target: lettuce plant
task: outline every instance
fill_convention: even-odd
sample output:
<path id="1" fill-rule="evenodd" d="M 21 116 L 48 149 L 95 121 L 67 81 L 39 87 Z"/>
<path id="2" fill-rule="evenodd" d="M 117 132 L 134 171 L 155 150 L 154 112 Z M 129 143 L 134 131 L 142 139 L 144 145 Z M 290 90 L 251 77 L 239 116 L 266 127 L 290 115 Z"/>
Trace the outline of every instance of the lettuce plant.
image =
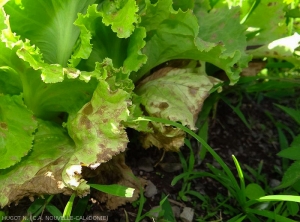
<path id="1" fill-rule="evenodd" d="M 247 39 L 251 33 L 246 32 L 247 25 L 242 25 L 240 21 L 248 16 L 249 26 L 262 14 L 261 10 L 271 6 L 279 10 L 285 3 L 279 3 L 274 6 L 267 4 L 256 6 L 261 11 L 252 18 L 249 14 L 253 8 L 246 4 L 242 8 L 207 0 L 200 1 L 184 1 L 160 0 L 153 2 L 149 0 L 46 0 L 0 0 L 0 206 L 2 207 L 25 196 L 61 193 L 68 194 L 75 193 L 81 196 L 89 194 L 89 187 L 81 176 L 82 165 L 93 169 L 110 160 L 119 153 L 125 151 L 128 140 L 125 128 L 132 127 L 148 134 L 147 144 L 165 147 L 169 150 L 176 150 L 183 142 L 183 133 L 178 131 L 169 133 L 170 126 L 138 123 L 132 120 L 143 115 L 167 118 L 179 122 L 193 129 L 204 99 L 208 96 L 210 90 L 220 81 L 206 75 L 204 64 L 210 63 L 225 71 L 232 85 L 236 82 L 242 69 L 246 67 L 251 56 L 246 53 Z M 152 70 L 159 65 L 176 59 L 199 61 L 187 65 L 164 70 L 152 75 Z M 277 32 L 273 35 L 274 39 L 264 38 L 265 26 L 259 22 L 258 32 L 262 33 L 261 38 L 253 37 L 252 43 L 266 44 L 279 38 L 283 38 L 285 33 Z M 270 20 L 271 28 L 279 22 Z"/>

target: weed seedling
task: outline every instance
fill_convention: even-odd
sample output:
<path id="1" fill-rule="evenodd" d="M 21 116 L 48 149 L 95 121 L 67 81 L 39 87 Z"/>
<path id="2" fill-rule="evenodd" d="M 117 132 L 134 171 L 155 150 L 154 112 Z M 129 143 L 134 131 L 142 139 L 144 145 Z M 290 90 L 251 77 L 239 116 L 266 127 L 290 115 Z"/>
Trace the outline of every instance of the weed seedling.
<path id="1" fill-rule="evenodd" d="M 179 128 L 193 137 L 204 146 L 207 150 L 221 166 L 222 170 L 218 169 L 212 165 L 208 164 L 209 169 L 213 173 L 188 171 L 188 164 L 182 167 L 188 172 L 184 172 L 173 179 L 172 185 L 175 185 L 178 181 L 182 179 L 187 181 L 205 176 L 213 178 L 225 187 L 230 194 L 230 197 L 235 199 L 240 209 L 232 208 L 231 206 L 231 210 L 241 212 L 229 220 L 231 222 L 242 221 L 246 218 L 253 222 L 258 222 L 260 217 L 264 217 L 268 219 L 288 222 L 295 221 L 268 209 L 257 209 L 256 207 L 258 203 L 278 202 L 287 201 L 296 202 L 300 203 L 300 197 L 292 195 L 271 195 L 265 196 L 264 190 L 258 185 L 248 184 L 246 187 L 244 174 L 237 159 L 236 159 L 234 155 L 232 157 L 238 173 L 239 183 L 230 169 L 222 159 L 205 141 L 192 131 L 186 127 L 178 123 L 164 119 L 152 117 L 140 117 L 135 121 L 154 121 L 174 126 Z M 193 158 L 190 157 L 192 162 L 190 166 L 193 166 Z M 190 189 L 190 185 L 186 185 L 189 191 Z"/>

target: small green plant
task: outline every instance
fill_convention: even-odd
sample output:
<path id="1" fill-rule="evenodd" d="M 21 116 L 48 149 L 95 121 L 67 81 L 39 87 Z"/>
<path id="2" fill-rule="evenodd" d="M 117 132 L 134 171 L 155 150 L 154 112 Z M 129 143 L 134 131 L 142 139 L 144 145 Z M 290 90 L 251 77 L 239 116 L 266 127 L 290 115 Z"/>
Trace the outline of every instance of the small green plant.
<path id="1" fill-rule="evenodd" d="M 79 218 L 83 216 L 84 213 L 87 208 L 89 197 L 89 196 L 82 198 L 78 200 L 76 205 L 73 208 L 75 198 L 75 194 L 73 194 L 65 206 L 65 207 L 62 213 L 56 206 L 51 203 L 50 203 L 54 196 L 54 195 L 49 196 L 44 199 L 40 198 L 36 199 L 27 210 L 27 215 L 26 219 L 23 220 L 23 222 L 28 222 L 34 220 L 42 220 L 44 212 L 47 211 L 57 220 L 61 222 L 61 221 L 74 222 L 79 222 L 80 220 Z"/>
<path id="2" fill-rule="evenodd" d="M 299 130 L 294 133 L 291 128 L 277 121 L 268 113 L 268 115 L 275 125 L 278 131 L 281 150 L 277 155 L 282 157 L 282 169 L 281 174 L 283 175 L 281 183 L 275 190 L 282 190 L 281 192 L 285 194 L 291 195 L 295 195 L 299 196 L 300 190 L 299 170 L 300 170 L 299 164 L 300 162 L 299 154 L 300 146 L 299 148 L 300 140 L 300 134 Z M 298 213 L 299 211 L 299 203 L 288 202 L 283 204 L 276 207 L 276 210 L 280 212 L 283 215 L 291 215 L 299 219 Z M 275 104 L 275 106 L 281 109 L 287 114 L 300 126 L 300 118 L 299 120 L 300 111 L 298 106 L 296 102 L 296 109 L 291 108 Z M 288 133 L 293 139 L 292 143 L 289 145 L 286 133 Z"/>
<path id="3" fill-rule="evenodd" d="M 300 134 L 298 134 L 298 135 L 294 137 L 293 141 L 289 147 L 284 147 L 277 155 L 281 157 L 295 162 L 291 163 L 293 164 L 290 164 L 284 173 L 282 181 L 282 183 L 276 188 L 279 189 L 291 187 L 295 184 L 300 180 L 299 174 L 300 168 Z M 275 105 L 281 109 L 294 119 L 299 126 L 300 126 L 300 110 L 282 106 L 280 105 Z"/>
<path id="4" fill-rule="evenodd" d="M 242 98 L 243 98 L 242 94 L 239 93 L 238 96 L 239 96 L 238 103 L 236 106 L 232 105 L 230 101 L 224 96 L 221 97 L 224 102 L 235 112 L 242 121 L 247 127 L 250 131 L 251 129 L 251 127 L 242 111 L 241 111 L 240 107 L 242 104 Z"/>
<path id="5" fill-rule="evenodd" d="M 74 203 L 76 195 L 72 194 L 69 200 L 66 204 L 64 208 L 63 212 L 56 206 L 51 203 L 54 196 L 55 195 L 51 195 L 44 198 L 37 198 L 31 205 L 27 210 L 27 217 L 23 219 L 23 222 L 28 222 L 32 221 L 32 219 L 36 220 L 37 218 L 42 219 L 45 211 L 47 211 L 54 217 L 59 221 L 74 222 L 79 222 L 81 217 L 83 216 L 85 212 L 88 207 L 89 195 L 83 198 L 79 198 L 75 206 Z M 134 189 L 115 184 L 111 185 L 90 184 L 90 187 L 102 192 L 113 195 L 123 197 L 132 197 Z"/>
<path id="6" fill-rule="evenodd" d="M 228 191 L 231 197 L 235 199 L 239 207 L 239 209 L 234 210 L 240 213 L 231 218 L 228 222 L 242 221 L 246 218 L 253 222 L 260 221 L 259 217 L 264 217 L 267 219 L 288 222 L 294 221 L 273 211 L 259 207 L 263 203 L 283 201 L 300 202 L 300 197 L 292 195 L 269 195 L 265 196 L 264 190 L 257 184 L 253 183 L 246 186 L 243 172 L 238 161 L 233 154 L 232 157 L 238 173 L 239 183 L 233 173 L 222 159 L 206 142 L 191 130 L 181 124 L 169 120 L 152 117 L 141 117 L 135 120 L 138 121 L 152 121 L 167 124 L 181 129 L 193 137 L 204 146 L 207 150 L 220 165 L 222 170 L 219 169 L 208 163 L 208 167 L 212 173 L 206 172 L 184 172 L 173 179 L 172 184 L 173 186 L 180 180 L 189 175 L 189 180 L 202 177 L 210 177 L 221 183 Z"/>
<path id="7" fill-rule="evenodd" d="M 152 219 L 153 222 L 158 221 L 171 222 L 175 221 L 175 219 L 170 203 L 167 198 L 169 197 L 163 194 L 162 195 L 161 200 L 158 206 L 143 214 L 142 213 L 146 199 L 143 194 L 143 190 L 141 187 L 141 190 L 140 197 L 138 202 L 139 206 L 135 221 L 136 222 L 142 221 L 143 219 L 147 217 L 151 219 Z M 128 218 L 127 221 L 125 222 L 128 222 Z"/>
<path id="8" fill-rule="evenodd" d="M 184 177 L 182 179 L 182 183 L 181 190 L 178 195 L 180 196 L 178 197 L 184 201 L 186 201 L 188 200 L 187 195 L 194 195 L 198 196 L 198 199 L 201 195 L 200 194 L 190 189 L 191 186 L 190 175 L 193 174 L 194 167 L 195 161 L 195 156 L 189 140 L 187 139 L 185 139 L 185 144 L 190 150 L 189 158 L 187 162 L 185 159 L 185 158 L 181 152 L 178 153 L 182 166 L 184 174 L 183 173 Z"/>
<path id="9" fill-rule="evenodd" d="M 251 175 L 249 175 L 245 173 L 245 178 L 252 183 L 261 183 L 267 186 L 266 175 L 262 174 L 263 164 L 263 160 L 261 160 L 258 165 L 257 169 L 255 169 L 245 164 L 244 166 L 250 174 Z"/>
<path id="10" fill-rule="evenodd" d="M 7 214 L 3 211 L 0 211 L 0 222 L 2 222 L 4 218 L 6 215 Z"/>

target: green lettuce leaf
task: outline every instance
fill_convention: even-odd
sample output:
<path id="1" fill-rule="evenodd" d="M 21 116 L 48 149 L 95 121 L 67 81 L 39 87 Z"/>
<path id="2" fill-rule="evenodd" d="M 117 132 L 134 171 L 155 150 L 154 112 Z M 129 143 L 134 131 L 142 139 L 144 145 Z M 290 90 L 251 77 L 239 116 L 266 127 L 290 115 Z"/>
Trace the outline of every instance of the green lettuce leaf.
<path id="1" fill-rule="evenodd" d="M 286 4 L 282 1 L 264 0 L 259 2 L 253 11 L 244 23 L 248 28 L 248 39 L 249 37 L 248 44 L 251 45 L 264 45 L 269 43 L 277 39 L 282 38 L 287 35 L 287 30 L 285 14 L 285 10 Z M 242 4 L 242 8 L 247 6 L 247 4 Z"/>
<path id="2" fill-rule="evenodd" d="M 4 169 L 10 167 L 19 162 L 20 162 L 22 157 L 26 156 L 31 149 L 34 136 L 33 135 L 37 127 L 37 123 L 33 116 L 33 113 L 27 109 L 22 100 L 22 96 L 14 96 L 0 95 L 0 157 L 1 155 L 0 164 L 0 169 Z"/>
<path id="3" fill-rule="evenodd" d="M 194 8 L 195 0 L 187 0 L 183 1 L 179 0 L 173 0 L 173 7 L 176 11 L 177 10 L 180 8 L 184 11 L 189 10 L 187 9 L 192 9 Z"/>
<path id="4" fill-rule="evenodd" d="M 88 7 L 86 14 L 79 13 L 77 18 L 74 24 L 80 29 L 80 33 L 79 40 L 74 48 L 74 52 L 70 61 L 69 61 L 72 67 L 76 67 L 82 58 L 87 60 L 95 45 L 94 44 L 96 41 L 92 44 L 91 43 L 92 36 L 95 36 L 97 27 L 103 32 L 99 33 L 100 37 L 110 41 L 108 45 L 102 44 L 101 46 L 109 47 L 113 45 L 114 41 L 111 39 L 107 39 L 107 34 L 104 34 L 110 30 L 117 34 L 117 38 L 128 38 L 132 34 L 135 29 L 135 25 L 138 21 L 138 15 L 135 13 L 139 10 L 136 4 L 136 1 L 132 0 L 122 0 L 114 1 L 104 0 L 99 6 L 95 4 Z M 122 43 L 117 50 L 121 52 Z M 101 57 L 102 58 L 96 61 L 101 62 L 105 57 Z M 102 20 L 97 20 L 97 24 L 95 24 L 97 18 L 102 18 Z M 105 30 L 104 26 L 106 26 L 108 30 Z M 111 34 L 113 33 L 109 33 L 110 36 L 115 36 Z M 92 69 L 95 64 L 92 63 Z M 111 51 L 110 47 L 107 51 Z M 99 25 L 103 27 L 98 27 Z"/>
<path id="5" fill-rule="evenodd" d="M 198 36 L 205 41 L 223 45 L 224 48 L 220 57 L 224 58 L 228 57 L 231 58 L 233 63 L 238 63 L 235 65 L 238 65 L 239 60 L 249 59 L 245 52 L 247 44 L 245 36 L 245 32 L 246 28 L 240 24 L 238 17 L 239 13 L 239 7 L 234 7 L 229 10 L 226 8 L 214 9 L 208 13 L 204 10 L 195 10 L 195 15 L 197 16 L 198 22 L 200 27 Z"/>
<path id="6" fill-rule="evenodd" d="M 182 12 L 180 8 L 177 12 L 172 9 L 172 0 L 160 0 L 155 4 L 148 3 L 146 11 L 141 16 L 142 21 L 140 25 L 146 28 L 147 34 L 146 41 L 146 45 L 142 51 L 148 58 L 147 62 L 138 72 L 130 75 L 134 82 L 138 81 L 141 77 L 148 73 L 151 69 L 167 61 L 177 59 L 191 59 L 205 61 L 211 63 L 224 70 L 233 84 L 238 80 L 240 71 L 247 65 L 249 58 L 244 52 L 246 45 L 245 36 L 241 35 L 244 29 L 236 19 L 236 10 L 218 11 L 218 16 L 225 19 L 229 22 L 218 24 L 220 21 L 218 18 L 214 19 L 212 14 L 197 14 L 198 20 L 191 11 Z M 221 36 L 225 31 L 221 31 L 218 26 L 226 26 L 226 32 L 237 34 L 234 38 L 229 35 Z M 239 47 L 235 42 L 242 43 Z M 218 25 L 214 27 L 211 23 Z"/>
<path id="7" fill-rule="evenodd" d="M 172 121 L 179 122 L 195 131 L 195 125 L 198 115 L 201 110 L 203 103 L 213 86 L 221 82 L 222 81 L 206 75 L 204 67 L 196 68 L 196 62 L 192 62 L 185 68 L 164 67 L 143 80 L 136 88 L 135 93 L 141 97 L 141 104 L 144 108 L 146 115 L 167 119 Z M 144 147 L 147 148 L 153 145 L 159 148 L 163 148 L 166 150 L 177 151 L 183 144 L 185 134 L 181 130 L 158 123 L 151 123 L 154 133 L 147 133 L 142 140 Z"/>
<path id="8" fill-rule="evenodd" d="M 81 71 L 75 70 L 72 66 L 68 67 L 68 62 L 73 52 L 78 46 L 78 38 L 81 30 L 73 24 L 77 17 L 77 13 L 85 12 L 87 8 L 95 0 L 85 0 L 84 2 L 70 1 L 71 0 L 60 2 L 52 0 L 45 3 L 33 1 L 20 2 L 10 1 L 5 4 L 4 8 L 6 13 L 13 16 L 6 17 L 6 24 L 7 28 L 3 31 L 2 41 L 6 42 L 7 47 L 11 49 L 16 48 L 18 57 L 29 63 L 34 70 L 40 70 L 42 79 L 46 83 L 51 83 L 62 82 L 65 75 L 71 76 L 75 74 L 78 76 Z M 82 57 L 87 58 L 86 54 L 77 52 L 76 59 Z M 30 13 L 34 11 L 37 13 Z"/>
<path id="9" fill-rule="evenodd" d="M 22 63 L 20 59 L 18 58 L 16 54 L 16 50 L 12 50 L 6 47 L 6 45 L 4 42 L 0 41 L 0 93 L 7 94 L 16 95 L 21 93 L 22 91 L 22 83 L 19 74 L 24 67 L 21 63 Z M 2 39 L 1 35 L 1 31 L 7 27 L 5 23 L 6 14 L 2 8 L 0 8 L 0 40 L 3 40 Z"/>
<path id="10" fill-rule="evenodd" d="M 128 38 L 119 38 L 117 34 L 109 27 L 102 23 L 104 13 L 97 10 L 97 5 L 93 5 L 88 8 L 86 15 L 79 15 L 79 16 L 75 23 L 81 30 L 81 39 L 91 39 L 89 43 L 85 41 L 87 50 L 91 51 L 91 54 L 89 58 L 81 61 L 78 66 L 79 69 L 91 71 L 95 69 L 95 64 L 98 62 L 102 63 L 107 58 L 111 59 L 115 68 L 123 68 L 122 73 L 128 73 L 132 71 L 137 71 L 146 61 L 147 57 L 141 53 L 141 48 L 143 48 L 145 44 L 144 39 L 146 35 L 144 28 L 140 27 L 130 31 L 131 36 Z M 122 20 L 125 21 L 124 26 L 127 24 L 126 15 L 122 13 L 117 15 L 122 16 Z M 73 61 L 74 64 L 79 61 Z M 124 76 L 128 79 L 128 75 Z"/>
<path id="11" fill-rule="evenodd" d="M 125 150 L 128 141 L 126 133 L 121 122 L 126 120 L 128 116 L 127 101 L 130 97 L 130 94 L 121 89 L 111 90 L 107 82 L 101 80 L 99 83 L 90 102 L 85 105 L 76 115 L 69 118 L 67 125 L 69 134 L 75 142 L 77 148 L 72 158 L 71 163 L 76 164 L 81 163 L 88 165 L 106 162 L 112 158 L 115 155 Z"/>
<path id="12" fill-rule="evenodd" d="M 10 22 L 12 31 L 21 36 L 22 40 L 28 39 L 41 50 L 45 62 L 49 64 L 59 64 L 65 68 L 73 50 L 73 46 L 78 38 L 80 32 L 79 28 L 73 24 L 77 17 L 77 13 L 81 13 L 86 11 L 88 5 L 92 4 L 96 0 L 88 0 L 74 1 L 70 0 L 60 1 L 51 0 L 47 1 L 42 1 L 29 0 L 25 1 L 10 1 L 4 5 L 4 9 L 8 15 L 12 15 L 9 20 Z"/>
<path id="13" fill-rule="evenodd" d="M 138 22 L 138 15 L 136 14 L 138 10 L 138 8 L 135 0 L 115 0 L 117 1 L 104 0 L 100 5 L 100 11 L 103 17 L 102 21 L 106 26 L 111 25 L 111 29 L 115 32 L 116 32 L 118 37 L 121 38 L 126 38 L 130 36 L 135 28 L 134 24 Z"/>
<path id="14" fill-rule="evenodd" d="M 248 27 L 246 34 L 247 35 L 248 45 L 254 45 L 254 46 L 267 44 L 275 40 L 283 37 L 287 35 L 287 30 L 285 12 L 285 8 L 287 5 L 285 1 L 261 0 L 245 0 L 241 1 L 213 1 L 216 3 L 211 5 L 216 9 L 221 8 L 226 9 L 238 6 L 239 8 L 239 15 L 241 23 L 247 27 Z"/>
<path id="15" fill-rule="evenodd" d="M 75 147 L 73 142 L 62 127 L 56 124 L 49 122 L 38 120 L 39 124 L 31 152 L 17 164 L 4 170 L 0 170 L 0 208 L 14 201 L 18 201 L 25 196 L 31 196 L 38 195 L 42 193 L 47 194 L 54 194 L 64 192 L 69 193 L 58 186 L 62 184 L 61 175 L 62 169 L 68 160 Z"/>
<path id="16" fill-rule="evenodd" d="M 81 76 L 75 79 L 71 79 L 65 78 L 63 82 L 48 84 L 43 82 L 40 77 L 40 73 L 30 70 L 23 74 L 27 78 L 23 79 L 26 85 L 26 89 L 24 86 L 24 99 L 25 103 L 34 113 L 37 117 L 49 120 L 56 117 L 61 113 L 75 113 L 86 103 L 90 100 L 95 89 L 97 85 L 97 79 L 91 78 L 99 73 L 85 73 L 85 76 Z M 85 78 L 89 81 L 87 82 L 80 80 Z"/>
<path id="17" fill-rule="evenodd" d="M 141 106 L 140 105 L 142 101 L 142 98 L 134 93 L 132 93 L 132 103 L 128 108 L 130 113 L 128 118 L 127 121 L 124 122 L 124 126 L 127 127 L 132 128 L 140 132 L 152 132 L 153 134 L 153 130 L 149 127 L 148 122 L 144 121 L 136 121 L 136 119 L 142 116 L 144 116 L 144 111 L 143 111 Z"/>
<path id="18" fill-rule="evenodd" d="M 37 117 L 48 119 L 54 118 L 58 115 L 63 112 L 69 113 L 76 112 L 86 103 L 90 100 L 97 85 L 96 78 L 102 78 L 103 75 L 99 74 L 99 70 L 92 72 L 87 72 L 81 71 L 75 68 L 63 68 L 57 64 L 51 64 L 45 63 L 42 59 L 42 54 L 40 50 L 31 45 L 30 41 L 23 41 L 11 31 L 8 17 L 2 9 L 0 12 L 1 21 L 0 26 L 2 30 L 0 48 L 4 54 L 0 56 L 0 85 L 2 85 L 0 92 L 11 94 L 19 94 L 23 90 L 24 101 L 27 107 L 32 110 Z M 52 84 L 47 84 L 44 82 L 52 82 Z"/>
<path id="19" fill-rule="evenodd" d="M 10 67 L 6 66 L 2 66 L 1 68 L 0 66 L 0 95 L 1 93 L 3 94 L 18 95 L 23 91 L 22 88 L 22 83 L 20 79 L 20 77 L 16 71 Z"/>

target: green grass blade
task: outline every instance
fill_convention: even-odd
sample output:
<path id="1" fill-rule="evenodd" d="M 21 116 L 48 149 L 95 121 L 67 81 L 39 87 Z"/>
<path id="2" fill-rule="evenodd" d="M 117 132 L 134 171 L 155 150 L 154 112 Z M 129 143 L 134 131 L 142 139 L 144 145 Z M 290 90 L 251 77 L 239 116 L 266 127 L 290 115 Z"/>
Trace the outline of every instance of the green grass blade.
<path id="1" fill-rule="evenodd" d="M 218 177 L 217 176 L 213 174 L 206 172 L 185 172 L 187 173 L 183 173 L 173 178 L 172 183 L 171 181 L 171 186 L 172 186 L 176 185 L 178 181 L 179 181 L 187 176 L 189 176 L 189 178 L 190 180 L 202 177 L 210 177 L 214 179 Z"/>
<path id="2" fill-rule="evenodd" d="M 271 211 L 263 210 L 249 209 L 247 210 L 250 214 L 251 213 L 261 216 L 271 219 L 274 221 L 287 222 L 296 222 L 296 221 L 283 216 L 277 214 Z"/>
<path id="3" fill-rule="evenodd" d="M 279 139 L 280 149 L 283 150 L 287 148 L 288 148 L 288 141 L 282 129 L 278 126 L 277 125 L 278 136 L 279 134 Z M 288 168 L 290 164 L 288 159 L 284 158 L 281 159 L 282 163 L 282 167 L 283 171 L 286 171 Z"/>
<path id="4" fill-rule="evenodd" d="M 262 170 L 263 166 L 263 162 L 264 163 L 262 159 L 259 163 L 257 174 L 258 172 L 258 175 L 261 175 Z"/>
<path id="5" fill-rule="evenodd" d="M 72 214 L 73 218 L 81 218 L 79 217 L 83 216 L 85 211 L 86 211 L 88 205 L 89 197 L 90 199 L 89 195 L 85 197 L 79 199 L 77 203 L 72 212 Z M 71 221 L 74 222 L 78 222 L 81 220 L 79 219 L 74 219 Z"/>
<path id="6" fill-rule="evenodd" d="M 39 216 L 45 208 L 51 201 L 53 199 L 54 195 L 50 195 L 47 199 L 41 199 L 39 198 L 35 200 L 27 210 L 27 213 L 30 215 L 35 216 Z"/>
<path id="7" fill-rule="evenodd" d="M 65 207 L 63 214 L 63 221 L 71 221 L 67 219 L 70 218 L 72 210 L 75 197 L 75 194 L 73 193 L 70 198 L 68 202 Z"/>
<path id="8" fill-rule="evenodd" d="M 228 183 L 229 186 L 230 184 L 230 180 L 226 174 L 225 174 L 223 170 L 217 168 L 211 164 L 207 163 L 207 166 L 214 175 L 227 183 Z"/>
<path id="9" fill-rule="evenodd" d="M 39 199 L 34 200 L 34 201 L 27 210 L 27 212 L 29 215 L 36 216 L 41 215 L 39 214 L 43 211 L 45 202 L 46 202 L 46 200 L 38 198 Z"/>
<path id="10" fill-rule="evenodd" d="M 202 127 L 200 128 L 198 133 L 199 137 L 203 139 L 206 143 L 207 142 L 208 136 L 208 118 L 204 123 Z M 203 146 L 202 145 L 200 150 L 199 157 L 202 162 L 203 161 L 206 155 L 207 151 L 207 149 Z"/>
<path id="11" fill-rule="evenodd" d="M 252 5 L 249 11 L 248 12 L 240 22 L 241 24 L 245 23 L 250 16 L 255 10 L 258 5 L 259 5 L 261 0 L 255 0 Z"/>
<path id="12" fill-rule="evenodd" d="M 195 191 L 192 190 L 188 191 L 185 193 L 193 196 L 197 198 L 203 202 L 207 202 L 207 201 L 203 195 L 196 191 Z"/>
<path id="13" fill-rule="evenodd" d="M 54 216 L 58 218 L 61 218 L 63 215 L 59 209 L 55 206 L 52 204 L 48 204 L 46 207 L 47 211 L 53 215 L 51 216 Z"/>
<path id="14" fill-rule="evenodd" d="M 146 217 L 146 215 L 142 215 L 143 208 L 146 201 L 146 200 L 143 194 L 144 192 L 144 190 L 141 186 L 140 190 L 140 194 L 139 205 L 138 211 L 135 222 L 139 222 L 140 221 L 144 218 Z"/>
<path id="15" fill-rule="evenodd" d="M 224 102 L 235 112 L 242 121 L 247 127 L 250 131 L 251 129 L 251 127 L 246 118 L 242 112 L 239 107 L 241 106 L 241 100 L 240 100 L 238 105 L 236 107 L 232 105 L 231 104 L 227 98 L 225 97 L 221 97 Z"/>
<path id="16" fill-rule="evenodd" d="M 153 117 L 140 117 L 135 120 L 136 121 L 148 121 L 159 122 L 164 124 L 171 125 L 180 129 L 184 131 L 195 138 L 196 140 L 202 144 L 213 157 L 220 165 L 224 170 L 233 184 L 235 189 L 238 190 L 240 189 L 238 184 L 233 174 L 229 168 L 226 164 L 218 154 L 201 138 L 191 130 L 181 124 L 165 119 Z"/>
<path id="17" fill-rule="evenodd" d="M 188 172 L 188 166 L 187 161 L 186 161 L 184 156 L 183 155 L 181 151 L 178 152 L 178 153 L 180 161 L 182 165 L 183 172 Z"/>
<path id="18" fill-rule="evenodd" d="M 162 209 L 164 213 L 163 218 L 165 219 L 163 220 L 170 221 L 176 221 L 175 217 L 173 213 L 171 204 L 170 203 L 165 194 L 163 194 L 162 197 L 162 201 L 160 201 L 160 204 Z"/>
<path id="19" fill-rule="evenodd" d="M 102 192 L 116 196 L 125 197 L 132 197 L 133 195 L 134 190 L 135 189 L 131 188 L 116 184 L 110 185 L 105 185 L 93 184 L 89 184 L 89 186 L 93 188 Z"/>
<path id="20" fill-rule="evenodd" d="M 190 150 L 190 152 L 188 164 L 188 172 L 192 172 L 194 168 L 195 160 L 195 158 L 193 150 L 191 144 L 189 140 L 185 139 L 185 143 L 186 145 Z"/>
<path id="21" fill-rule="evenodd" d="M 237 215 L 226 222 L 241 222 L 245 219 L 247 215 L 240 214 L 238 215 Z"/>
<path id="22" fill-rule="evenodd" d="M 212 172 L 214 176 L 215 177 L 211 177 L 220 183 L 226 188 L 227 188 L 231 195 L 238 199 L 239 197 L 239 195 L 240 189 L 236 189 L 232 183 L 232 182 L 224 172 L 224 171 L 217 168 L 210 164 L 207 164 L 207 166 Z"/>
<path id="23" fill-rule="evenodd" d="M 245 182 L 243 172 L 238 161 L 234 155 L 232 155 L 232 157 L 234 161 L 238 174 L 238 175 L 240 179 L 240 188 L 241 186 L 240 194 L 238 198 L 241 199 L 242 202 L 239 204 L 243 204 L 246 203 L 245 185 Z"/>
<path id="24" fill-rule="evenodd" d="M 261 202 L 278 201 L 289 201 L 296 202 L 300 203 L 300 196 L 292 195 L 267 195 L 269 196 L 265 196 L 258 199 L 257 200 Z"/>
<path id="25" fill-rule="evenodd" d="M 279 139 L 280 149 L 283 150 L 287 148 L 288 146 L 288 141 L 283 131 L 284 125 L 276 121 L 270 112 L 266 111 L 265 110 L 265 114 L 268 116 L 275 126 L 276 126 L 279 137 Z M 287 169 L 289 165 L 289 161 L 287 159 L 283 158 L 282 159 L 282 166 L 284 171 L 287 170 Z"/>
<path id="26" fill-rule="evenodd" d="M 277 107 L 281 109 L 285 112 L 290 116 L 300 125 L 300 111 L 298 110 L 283 106 L 279 105 L 280 104 L 275 104 Z"/>

